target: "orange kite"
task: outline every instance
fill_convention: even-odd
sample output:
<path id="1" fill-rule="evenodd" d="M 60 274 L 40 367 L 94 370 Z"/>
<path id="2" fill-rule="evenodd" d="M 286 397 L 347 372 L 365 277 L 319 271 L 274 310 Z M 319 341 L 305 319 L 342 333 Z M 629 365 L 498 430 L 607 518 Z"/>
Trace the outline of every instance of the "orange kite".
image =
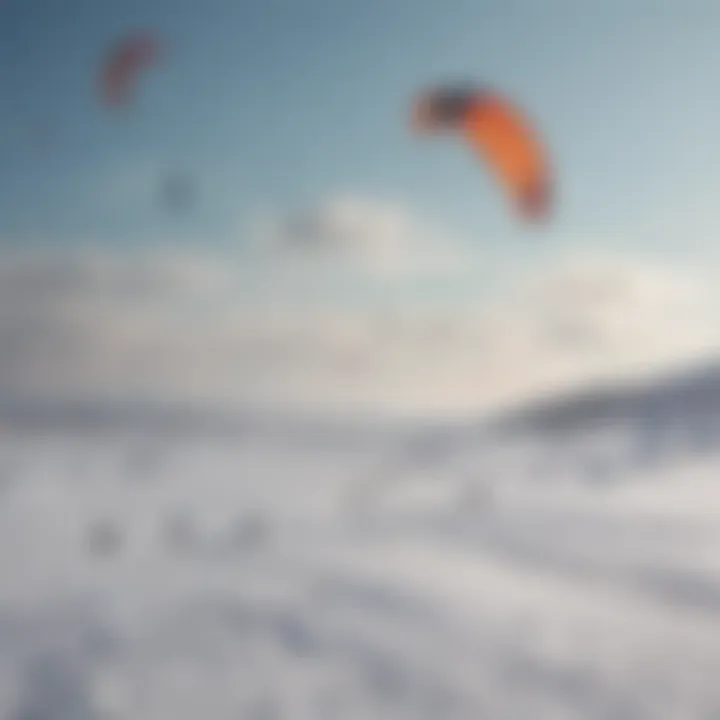
<path id="1" fill-rule="evenodd" d="M 540 221 L 548 218 L 552 208 L 553 185 L 546 151 L 529 122 L 517 108 L 496 92 L 482 89 L 449 87 L 432 89 L 424 93 L 417 99 L 413 108 L 412 125 L 417 132 L 424 133 L 448 130 L 461 132 L 474 149 L 491 168 L 512 199 L 514 206 L 523 219 L 530 221 Z"/>

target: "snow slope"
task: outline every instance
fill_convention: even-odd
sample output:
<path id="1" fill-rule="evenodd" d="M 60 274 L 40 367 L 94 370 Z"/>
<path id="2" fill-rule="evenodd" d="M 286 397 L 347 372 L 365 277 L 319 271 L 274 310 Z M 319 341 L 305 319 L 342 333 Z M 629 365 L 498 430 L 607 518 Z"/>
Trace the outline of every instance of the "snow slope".
<path id="1" fill-rule="evenodd" d="M 720 717 L 720 370 L 711 367 L 678 378 L 534 405 L 493 421 L 420 427 L 355 427 L 249 414 L 238 418 L 3 402 L 0 409 L 0 717 L 12 720 L 303 718 L 679 719 Z"/>

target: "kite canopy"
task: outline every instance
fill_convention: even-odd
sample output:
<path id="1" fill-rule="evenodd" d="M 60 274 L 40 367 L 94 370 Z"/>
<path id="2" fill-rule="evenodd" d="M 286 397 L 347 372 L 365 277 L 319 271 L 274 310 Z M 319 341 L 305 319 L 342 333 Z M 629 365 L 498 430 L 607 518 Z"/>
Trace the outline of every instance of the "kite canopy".
<path id="1" fill-rule="evenodd" d="M 495 176 L 504 187 L 520 216 L 529 221 L 545 220 L 550 214 L 552 202 L 552 183 L 546 151 L 527 118 L 510 102 L 494 91 L 463 87 L 433 88 L 420 95 L 413 108 L 411 124 L 415 131 L 422 133 L 445 131 L 460 132 L 485 162 L 489 164 Z"/>
<path id="2" fill-rule="evenodd" d="M 160 47 L 156 38 L 150 32 L 137 32 L 123 39 L 111 50 L 103 66 L 100 81 L 101 94 L 106 105 L 110 107 L 119 107 L 127 104 L 131 101 L 133 91 L 141 73 L 151 66 L 158 60 L 160 53 Z"/>

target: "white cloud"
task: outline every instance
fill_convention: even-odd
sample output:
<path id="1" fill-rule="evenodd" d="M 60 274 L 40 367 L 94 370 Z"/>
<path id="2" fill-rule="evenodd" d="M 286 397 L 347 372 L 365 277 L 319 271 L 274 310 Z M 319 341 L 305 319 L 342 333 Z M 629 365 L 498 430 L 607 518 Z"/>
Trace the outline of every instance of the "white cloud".
<path id="1" fill-rule="evenodd" d="M 246 256 L 165 248 L 152 251 L 98 251 L 5 253 L 0 264 L 0 392 L 117 396 L 132 394 L 226 403 L 267 402 L 381 412 L 438 413 L 476 412 L 595 379 L 669 365 L 720 347 L 716 283 L 698 273 L 651 265 L 641 258 L 586 257 L 546 267 L 482 305 L 442 311 L 407 303 L 393 312 L 371 309 L 370 304 L 342 307 L 329 292 L 324 304 L 296 305 L 291 295 L 280 302 L 272 293 L 248 303 L 246 284 L 256 271 L 254 249 Z M 316 216 L 322 247 L 337 242 L 354 257 L 376 257 L 365 237 L 380 226 L 380 244 L 394 246 L 395 269 L 413 267 L 411 222 L 352 201 Z M 267 265 L 257 284 L 273 287 L 271 265 Z"/>
<path id="2" fill-rule="evenodd" d="M 335 196 L 308 211 L 267 216 L 253 228 L 256 247 L 275 254 L 276 259 L 327 262 L 344 265 L 357 271 L 393 278 L 397 276 L 457 271 L 467 259 L 467 249 L 434 231 L 430 231 L 399 204 L 366 199 L 349 194 Z"/>

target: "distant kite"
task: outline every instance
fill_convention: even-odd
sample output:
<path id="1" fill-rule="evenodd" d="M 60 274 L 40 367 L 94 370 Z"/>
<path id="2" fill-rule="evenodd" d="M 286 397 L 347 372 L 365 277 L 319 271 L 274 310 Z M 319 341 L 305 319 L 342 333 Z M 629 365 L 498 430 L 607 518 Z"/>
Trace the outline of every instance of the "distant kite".
<path id="1" fill-rule="evenodd" d="M 158 61 L 160 54 L 160 46 L 158 40 L 149 32 L 137 32 L 123 39 L 111 50 L 102 69 L 100 81 L 100 89 L 105 104 L 110 107 L 120 107 L 128 104 L 132 98 L 132 94 L 140 74 Z"/>
<path id="2" fill-rule="evenodd" d="M 187 214 L 193 210 L 197 200 L 197 184 L 193 176 L 189 174 L 178 172 L 174 172 L 164 177 L 161 182 L 159 189 L 159 200 L 163 207 L 175 214 Z"/>
<path id="3" fill-rule="evenodd" d="M 546 150 L 524 115 L 506 99 L 490 89 L 443 87 L 424 92 L 415 102 L 412 115 L 412 126 L 417 132 L 426 133 L 447 130 L 460 132 L 492 170 L 509 195 L 516 210 L 525 221 L 539 221 L 547 218 L 552 210 L 553 187 Z"/>

